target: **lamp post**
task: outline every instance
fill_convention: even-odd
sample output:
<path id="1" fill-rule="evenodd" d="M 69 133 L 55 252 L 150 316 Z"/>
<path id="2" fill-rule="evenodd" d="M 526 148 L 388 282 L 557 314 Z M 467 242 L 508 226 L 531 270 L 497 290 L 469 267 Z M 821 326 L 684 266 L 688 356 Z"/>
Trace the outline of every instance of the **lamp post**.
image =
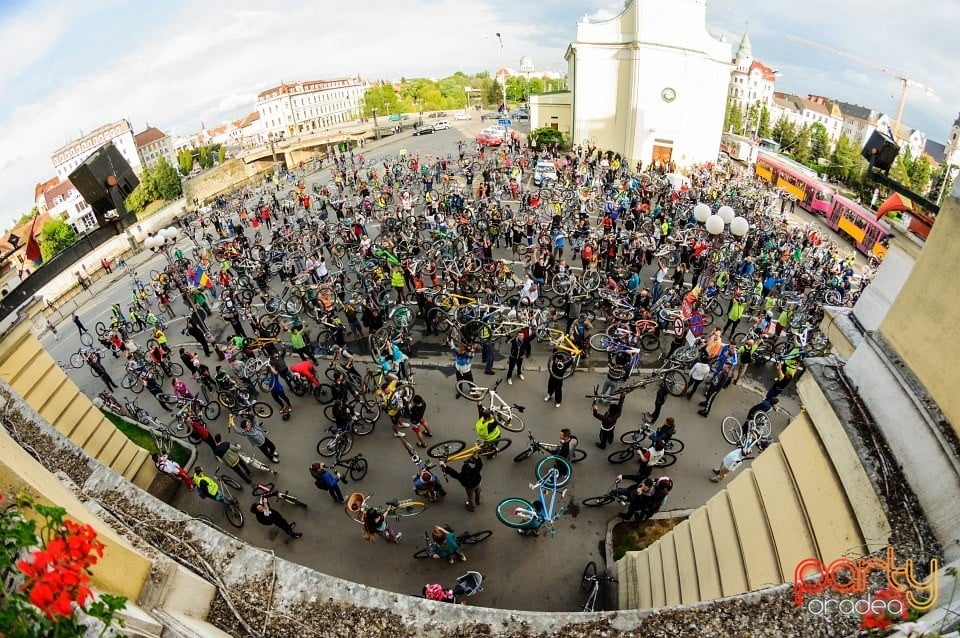
<path id="1" fill-rule="evenodd" d="M 203 315 L 200 311 L 195 299 L 187 285 L 186 274 L 178 268 L 172 252 L 180 233 L 179 229 L 174 226 L 161 229 L 143 241 L 145 247 L 154 252 L 162 254 L 166 259 L 172 278 L 191 311 L 198 321 L 201 330 L 208 341 L 213 342 L 213 336 L 205 324 Z"/>
<path id="2" fill-rule="evenodd" d="M 380 135 L 379 131 L 377 115 L 377 108 L 373 106 L 372 110 L 375 126 L 375 139 L 378 140 L 380 139 Z"/>
<path id="3" fill-rule="evenodd" d="M 728 206 L 721 206 L 715 215 L 706 203 L 698 203 L 694 209 L 694 217 L 696 221 L 703 224 L 706 231 L 713 239 L 713 249 L 716 250 L 721 245 L 723 236 L 727 231 L 739 241 L 749 233 L 750 225 L 746 218 L 736 215 L 734 209 Z M 714 261 L 710 258 L 702 280 L 706 278 L 706 283 L 709 283 L 709 279 L 712 275 Z"/>
<path id="4" fill-rule="evenodd" d="M 503 43 L 501 35 L 498 31 L 495 35 L 498 39 L 500 47 L 500 69 L 505 70 L 503 64 Z M 506 110 L 506 75 L 504 75 L 502 85 L 502 104 L 505 112 Z"/>

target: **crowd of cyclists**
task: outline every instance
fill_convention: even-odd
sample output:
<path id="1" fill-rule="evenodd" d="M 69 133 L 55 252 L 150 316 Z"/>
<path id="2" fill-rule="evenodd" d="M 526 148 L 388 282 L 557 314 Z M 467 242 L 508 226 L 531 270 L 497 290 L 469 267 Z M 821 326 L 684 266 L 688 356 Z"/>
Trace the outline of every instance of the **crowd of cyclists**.
<path id="1" fill-rule="evenodd" d="M 637 461 L 637 472 L 619 475 L 609 497 L 622 503 L 621 517 L 642 520 L 656 514 L 674 485 L 669 477 L 651 473 L 676 461 L 675 421 L 660 414 L 668 396 L 691 398 L 701 392 L 700 415 L 707 416 L 718 393 L 756 366 L 770 366 L 777 378 L 764 399 L 772 410 L 778 394 L 803 373 L 804 358 L 824 354 L 830 346 L 818 329 L 825 305 L 852 304 L 870 278 L 870 270 L 855 271 L 852 251 L 827 240 L 814 224 L 791 224 L 780 212 L 778 193 L 731 163 L 693 166 L 681 188 L 658 167 L 631 166 L 614 153 L 583 144 L 569 150 L 533 149 L 516 140 L 496 150 L 460 144 L 447 155 L 408 154 L 371 158 L 349 152 L 337 154 L 321 174 L 312 162 L 261 184 L 221 196 L 180 223 L 186 236 L 168 268 L 131 276 L 131 303 L 112 307 L 112 324 L 96 326 L 101 349 L 89 346 L 86 360 L 112 391 L 117 385 L 105 370 L 101 352 L 127 361 L 119 386 L 137 392 L 147 389 L 186 432 L 212 447 L 244 437 L 271 464 L 280 463 L 280 452 L 264 431 L 274 407 L 258 397 L 268 395 L 285 420 L 295 408 L 314 410 L 327 420 L 317 452 L 333 462 L 312 468 L 318 486 L 343 503 L 336 464 L 345 460 L 355 438 L 369 435 L 384 411 L 417 466 L 411 490 L 440 499 L 438 474 L 448 473 L 463 482 L 470 512 L 480 503 L 480 471 L 502 452 L 500 431 L 515 429 L 520 415 L 507 404 L 484 403 L 492 394 L 475 382 L 474 370 L 493 375 L 498 350 L 508 361 L 507 381 L 519 395 L 537 392 L 524 386 L 523 360 L 537 357 L 551 373 L 544 400 L 561 405 L 563 381 L 590 365 L 600 373 L 591 404 L 599 425 L 595 446 L 614 445 L 616 424 L 634 390 L 653 384 L 658 394 L 640 429 L 621 435 L 629 450 L 611 455 L 611 462 Z M 416 348 L 430 340 L 450 349 L 457 384 L 455 396 L 477 401 L 476 449 L 462 469 L 449 467 L 449 446 L 433 454 L 430 409 L 415 380 Z M 750 224 L 747 235 L 709 234 L 697 217 L 698 203 L 716 213 L 728 206 Z M 741 423 L 733 444 L 738 450 L 762 449 L 771 433 L 757 410 Z M 364 504 L 354 518 L 364 524 L 365 538 L 400 541 L 383 516 L 385 508 Z M 437 557 L 467 559 L 449 528 L 433 529 Z M 577 461 L 578 435 L 565 428 L 554 445 L 536 443 L 569 462 Z M 168 322 L 186 314 L 184 333 L 198 345 L 169 347 Z M 533 186 L 530 169 L 543 160 L 554 162 L 558 179 Z M 520 532 L 532 533 L 549 524 L 540 507 Z M 189 477 L 179 471 L 184 483 L 209 497 L 204 475 Z M 228 430 L 211 439 L 222 407 L 229 415 Z M 443 414 L 444 421 L 463 420 L 459 415 Z M 90 332 L 75 318 L 82 338 Z M 167 457 L 156 459 L 172 474 Z M 284 532 L 300 537 L 284 520 Z M 261 498 L 257 518 L 265 521 Z"/>

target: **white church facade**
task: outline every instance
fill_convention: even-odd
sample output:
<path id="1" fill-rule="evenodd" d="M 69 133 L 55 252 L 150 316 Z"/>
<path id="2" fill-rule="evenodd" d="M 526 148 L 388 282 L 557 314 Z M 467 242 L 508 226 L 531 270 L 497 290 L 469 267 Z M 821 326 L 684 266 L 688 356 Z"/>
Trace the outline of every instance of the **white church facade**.
<path id="1" fill-rule="evenodd" d="M 653 160 L 673 161 L 679 166 L 715 160 L 718 152 L 732 67 L 730 45 L 711 36 L 706 29 L 706 5 L 704 0 L 627 0 L 622 13 L 609 20 L 578 23 L 576 39 L 570 43 L 565 56 L 568 63 L 568 84 L 572 94 L 569 124 L 571 144 L 578 144 L 588 141 L 603 149 L 619 153 L 633 164 L 638 160 L 647 165 Z M 534 121 L 532 125 L 551 125 Z"/>

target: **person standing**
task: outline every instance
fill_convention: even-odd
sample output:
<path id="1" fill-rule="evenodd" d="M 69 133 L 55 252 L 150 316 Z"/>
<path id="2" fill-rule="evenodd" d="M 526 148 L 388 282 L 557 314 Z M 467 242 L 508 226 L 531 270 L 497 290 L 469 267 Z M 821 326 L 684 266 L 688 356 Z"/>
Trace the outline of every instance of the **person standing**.
<path id="1" fill-rule="evenodd" d="M 314 483 L 317 488 L 328 492 L 336 503 L 344 503 L 345 499 L 340 488 L 339 483 L 343 476 L 338 472 L 334 471 L 321 462 L 316 462 L 310 466 L 310 474 L 314 479 Z"/>
<path id="2" fill-rule="evenodd" d="M 622 412 L 622 408 L 626 394 L 621 394 L 618 403 L 610 406 L 604 414 L 600 414 L 597 406 L 597 402 L 595 399 L 592 406 L 592 413 L 594 417 L 600 421 L 599 443 L 595 443 L 599 449 L 605 449 L 607 444 L 612 444 L 614 440 L 614 432 L 615 426 Z"/>
<path id="3" fill-rule="evenodd" d="M 214 436 L 214 443 L 213 452 L 219 458 L 239 476 L 248 485 L 252 483 L 250 470 L 246 463 L 240 456 L 236 449 L 227 441 L 223 440 L 220 434 Z"/>
<path id="4" fill-rule="evenodd" d="M 249 439 L 252 444 L 258 447 L 265 456 L 274 463 L 279 463 L 279 457 L 275 445 L 267 436 L 263 429 L 248 418 L 243 418 L 237 431 L 239 435 Z M 234 421 L 232 414 L 230 424 Z"/>
<path id="5" fill-rule="evenodd" d="M 618 514 L 619 518 L 626 520 L 633 518 L 637 513 L 645 510 L 648 506 L 648 502 L 651 500 L 654 483 L 652 479 L 639 475 L 620 475 L 616 478 L 623 480 L 625 478 L 640 481 L 639 483 L 629 489 L 628 495 L 629 499 L 629 507 L 627 512 Z"/>
<path id="6" fill-rule="evenodd" d="M 665 403 L 667 395 L 669 394 L 667 386 L 665 381 L 661 381 L 660 385 L 658 388 L 655 399 L 655 410 L 651 413 L 644 413 L 644 421 L 648 424 L 652 424 L 656 422 L 660 415 L 662 408 Z"/>
<path id="7" fill-rule="evenodd" d="M 688 401 L 710 372 L 710 365 L 701 358 L 691 367 L 687 384 L 686 395 Z"/>
<path id="8" fill-rule="evenodd" d="M 482 461 L 478 454 L 474 453 L 470 458 L 466 460 L 459 471 L 449 467 L 443 462 L 439 463 L 440 467 L 444 474 L 452 477 L 460 483 L 465 489 L 467 500 L 465 506 L 468 511 L 474 511 L 476 506 L 480 504 L 480 498 L 482 477 L 481 472 L 483 465 Z"/>
<path id="9" fill-rule="evenodd" d="M 666 442 L 662 440 L 657 440 L 653 445 L 638 452 L 640 463 L 637 474 L 645 479 L 649 476 L 665 454 Z"/>
<path id="10" fill-rule="evenodd" d="M 474 382 L 472 371 L 472 364 L 475 346 L 466 346 L 462 344 L 453 345 L 452 339 L 450 342 L 451 350 L 454 356 L 454 360 L 457 384 L 463 380 Z M 456 400 L 460 398 L 459 391 L 455 395 Z"/>
<path id="11" fill-rule="evenodd" d="M 292 404 L 289 398 L 286 394 L 280 378 L 280 374 L 272 364 L 269 368 L 269 376 L 270 392 L 272 397 L 279 406 L 281 415 L 289 413 L 292 409 Z"/>
<path id="12" fill-rule="evenodd" d="M 302 360 L 309 360 L 317 366 L 318 362 L 308 345 L 305 334 L 301 326 L 292 326 L 290 330 L 290 337 L 292 350 L 299 355 Z"/>
<path id="13" fill-rule="evenodd" d="M 520 381 L 525 379 L 522 370 L 522 364 L 526 348 L 527 328 L 517 333 L 510 343 L 510 350 L 508 362 L 508 369 L 506 378 L 508 385 L 512 385 L 512 376 L 515 368 Z"/>
<path id="14" fill-rule="evenodd" d="M 567 369 L 573 362 L 560 356 L 558 352 L 554 352 L 550 359 L 547 392 L 543 402 L 548 402 L 553 398 L 555 402 L 555 407 L 559 408 L 562 402 L 564 377 L 567 373 Z"/>
<path id="15" fill-rule="evenodd" d="M 87 362 L 94 374 L 102 379 L 106 386 L 108 391 L 112 392 L 117 389 L 117 385 L 112 379 L 102 364 L 100 353 L 92 349 L 91 350 L 87 357 Z"/>
<path id="16" fill-rule="evenodd" d="M 409 412 L 408 417 L 411 429 L 414 433 L 418 440 L 417 446 L 422 448 L 426 447 L 423 437 L 424 432 L 428 438 L 433 436 L 425 417 L 425 412 L 427 408 L 427 404 L 421 395 L 417 394 L 412 399 L 408 410 Z"/>
<path id="17" fill-rule="evenodd" d="M 187 332 L 195 339 L 203 349 L 206 356 L 210 356 L 211 352 L 203 328 L 203 322 L 198 311 L 194 310 L 191 314 L 188 320 Z"/>
<path id="18" fill-rule="evenodd" d="M 495 352 L 493 344 L 490 340 L 482 343 L 482 360 L 485 367 L 484 374 L 489 375 L 494 375 L 493 365 L 495 356 Z"/>
<path id="19" fill-rule="evenodd" d="M 734 449 L 725 455 L 720 466 L 712 469 L 713 476 L 709 479 L 714 483 L 718 483 L 723 481 L 729 473 L 737 469 L 745 460 L 750 458 L 754 442 L 748 440 L 745 444 Z M 755 444 L 761 451 L 767 446 L 762 439 Z"/>
<path id="20" fill-rule="evenodd" d="M 707 391 L 706 399 L 698 404 L 702 407 L 697 413 L 703 417 L 708 417 L 712 404 L 719 392 L 730 384 L 730 372 L 731 366 L 727 362 L 722 369 L 711 378 Z"/>
<path id="21" fill-rule="evenodd" d="M 616 393 L 620 384 L 628 379 L 632 370 L 630 364 L 630 356 L 624 352 L 619 352 L 609 364 L 607 373 L 602 385 L 598 391 L 595 387 L 595 394 L 604 397 L 599 400 L 606 402 L 608 397 Z"/>
<path id="22" fill-rule="evenodd" d="M 89 332 L 85 327 L 76 313 L 71 316 L 73 321 L 78 328 L 81 338 L 83 334 Z"/>
<path id="23" fill-rule="evenodd" d="M 747 305 L 746 301 L 743 296 L 739 295 L 731 299 L 730 307 L 728 313 L 728 320 L 720 334 L 726 334 L 728 327 L 730 330 L 730 336 L 733 337 L 737 327 L 746 309 Z"/>
<path id="24" fill-rule="evenodd" d="M 259 502 L 251 504 L 250 510 L 255 516 L 258 522 L 265 526 L 275 526 L 286 533 L 290 537 L 294 539 L 298 539 L 302 537 L 302 533 L 294 531 L 296 523 L 290 523 L 284 517 L 274 510 L 269 507 L 269 501 L 265 498 L 261 498 Z"/>

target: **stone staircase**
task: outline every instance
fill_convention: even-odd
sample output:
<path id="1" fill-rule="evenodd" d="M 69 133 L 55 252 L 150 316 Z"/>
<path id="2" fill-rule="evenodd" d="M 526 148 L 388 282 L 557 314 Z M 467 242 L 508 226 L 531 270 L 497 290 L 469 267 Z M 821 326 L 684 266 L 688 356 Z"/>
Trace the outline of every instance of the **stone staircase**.
<path id="1" fill-rule="evenodd" d="M 751 466 L 734 473 L 723 490 L 644 551 L 630 552 L 617 562 L 620 609 L 645 609 L 707 601 L 793 581 L 795 567 L 803 558 L 818 558 L 827 564 L 839 557 L 856 557 L 884 548 L 891 531 L 878 498 L 844 430 L 812 375 L 805 375 L 798 388 L 806 408 L 784 431 L 776 442 L 752 461 Z"/>

